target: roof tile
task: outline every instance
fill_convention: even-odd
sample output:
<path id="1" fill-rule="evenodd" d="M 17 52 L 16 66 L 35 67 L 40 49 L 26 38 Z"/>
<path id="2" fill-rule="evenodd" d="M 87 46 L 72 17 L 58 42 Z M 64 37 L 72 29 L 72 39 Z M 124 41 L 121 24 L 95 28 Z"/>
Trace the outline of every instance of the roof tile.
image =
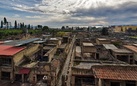
<path id="1" fill-rule="evenodd" d="M 96 78 L 107 79 L 122 80 L 137 80 L 137 66 L 93 66 L 93 70 L 95 74 L 95 76 Z"/>

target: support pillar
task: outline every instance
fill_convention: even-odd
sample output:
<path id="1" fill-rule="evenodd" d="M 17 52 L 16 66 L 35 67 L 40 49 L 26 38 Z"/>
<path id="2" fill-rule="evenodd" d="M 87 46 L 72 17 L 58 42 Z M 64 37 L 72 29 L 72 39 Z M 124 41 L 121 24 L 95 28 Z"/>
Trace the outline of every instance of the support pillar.
<path id="1" fill-rule="evenodd" d="M 128 62 L 130 65 L 130 55 L 128 55 Z"/>
<path id="2" fill-rule="evenodd" d="M 11 83 L 13 83 L 15 78 L 13 71 L 11 72 L 10 73 L 10 79 Z"/>
<path id="3" fill-rule="evenodd" d="M 1 69 L 0 72 L 0 81 L 2 77 Z"/>
<path id="4" fill-rule="evenodd" d="M 24 74 L 22 74 L 22 82 L 24 82 Z"/>
<path id="5" fill-rule="evenodd" d="M 121 86 L 126 86 L 125 81 L 122 81 L 121 84 Z"/>
<path id="6" fill-rule="evenodd" d="M 94 55 L 95 59 L 97 59 L 96 54 L 95 52 Z"/>
<path id="7" fill-rule="evenodd" d="M 104 86 L 102 84 L 102 80 L 100 79 L 99 78 L 98 85 L 99 86 Z"/>
<path id="8" fill-rule="evenodd" d="M 75 76 L 72 76 L 71 84 L 73 84 L 70 86 L 75 86 Z"/>

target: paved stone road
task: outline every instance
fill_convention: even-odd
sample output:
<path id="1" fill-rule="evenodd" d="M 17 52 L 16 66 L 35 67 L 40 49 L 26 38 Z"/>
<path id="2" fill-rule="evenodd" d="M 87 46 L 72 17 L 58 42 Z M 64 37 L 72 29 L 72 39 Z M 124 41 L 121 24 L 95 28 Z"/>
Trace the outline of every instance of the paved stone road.
<path id="1" fill-rule="evenodd" d="M 59 82 L 58 82 L 57 86 L 62 86 L 62 76 L 67 74 L 67 72 L 69 69 L 69 65 L 72 53 L 74 45 L 75 40 L 75 36 L 74 36 L 71 43 L 70 50 L 68 54 L 63 68 L 61 74 L 59 78 Z"/>

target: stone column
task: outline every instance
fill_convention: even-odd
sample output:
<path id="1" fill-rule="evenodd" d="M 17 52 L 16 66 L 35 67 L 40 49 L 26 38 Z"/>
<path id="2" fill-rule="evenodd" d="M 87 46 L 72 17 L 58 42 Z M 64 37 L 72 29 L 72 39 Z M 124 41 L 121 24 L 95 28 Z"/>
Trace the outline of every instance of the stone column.
<path id="1" fill-rule="evenodd" d="M 71 82 L 72 86 L 75 86 L 75 76 L 72 76 L 72 78 Z"/>
<path id="2" fill-rule="evenodd" d="M 128 62 L 130 65 L 130 55 L 128 55 Z"/>
<path id="3" fill-rule="evenodd" d="M 114 53 L 115 58 L 118 59 L 117 54 Z"/>
<path id="4" fill-rule="evenodd" d="M 1 79 L 1 68 L 0 70 L 0 81 Z"/>
<path id="5" fill-rule="evenodd" d="M 94 54 L 95 59 L 97 59 L 96 55 L 96 51 Z"/>
<path id="6" fill-rule="evenodd" d="M 98 84 L 99 81 L 96 77 L 95 80 L 95 86 L 98 86 L 99 82 Z"/>
<path id="7" fill-rule="evenodd" d="M 24 74 L 22 74 L 22 82 L 24 82 Z"/>
<path id="8" fill-rule="evenodd" d="M 99 86 L 104 86 L 102 84 L 102 80 L 100 79 L 99 78 L 98 85 Z"/>
<path id="9" fill-rule="evenodd" d="M 13 83 L 15 79 L 14 72 L 12 70 L 10 73 L 10 81 Z"/>

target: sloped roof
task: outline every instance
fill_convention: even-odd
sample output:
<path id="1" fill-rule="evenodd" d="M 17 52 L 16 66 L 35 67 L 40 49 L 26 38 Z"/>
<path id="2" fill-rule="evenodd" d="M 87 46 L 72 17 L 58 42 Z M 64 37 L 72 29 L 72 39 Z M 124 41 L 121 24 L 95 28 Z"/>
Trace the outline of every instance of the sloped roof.
<path id="1" fill-rule="evenodd" d="M 130 45 L 124 45 L 124 47 L 136 53 L 137 53 L 137 47 Z"/>
<path id="2" fill-rule="evenodd" d="M 35 41 L 40 39 L 38 38 L 30 38 L 32 39 L 23 40 L 19 40 L 8 42 L 4 43 L 5 45 L 18 46 L 24 45 Z"/>
<path id="3" fill-rule="evenodd" d="M 0 45 L 0 55 L 3 55 L 12 56 L 21 51 L 26 48 L 22 47 L 16 47 L 8 45 Z"/>
<path id="4" fill-rule="evenodd" d="M 126 49 L 114 49 L 111 51 L 118 53 L 124 53 L 131 54 L 132 52 Z"/>
<path id="5" fill-rule="evenodd" d="M 116 65 L 118 66 L 111 65 L 107 66 L 109 65 L 104 65 L 102 66 L 93 66 L 92 68 L 95 75 L 95 78 L 105 79 L 118 80 L 137 80 L 137 66 L 124 66 Z"/>
<path id="6" fill-rule="evenodd" d="M 118 49 L 115 45 L 111 44 L 103 44 L 103 46 L 107 49 Z"/>

